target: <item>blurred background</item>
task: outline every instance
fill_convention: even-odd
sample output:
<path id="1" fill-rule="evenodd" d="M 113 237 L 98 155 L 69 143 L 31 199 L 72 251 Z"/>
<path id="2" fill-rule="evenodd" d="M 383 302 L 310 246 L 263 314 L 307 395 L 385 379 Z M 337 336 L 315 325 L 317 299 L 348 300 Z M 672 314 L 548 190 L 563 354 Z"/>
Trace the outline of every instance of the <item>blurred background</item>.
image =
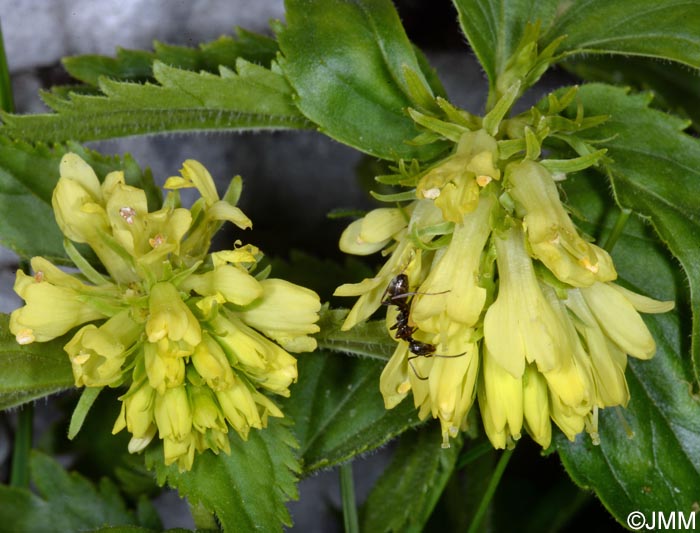
<path id="1" fill-rule="evenodd" d="M 241 174 L 245 184 L 240 206 L 254 222 L 254 230 L 243 235 L 228 229 L 218 242 L 223 247 L 239 237 L 260 247 L 269 256 L 285 260 L 294 249 L 318 258 L 343 260 L 336 243 L 348 220 L 329 220 L 326 215 L 335 208 L 366 209 L 374 204 L 367 193 L 378 162 L 315 132 L 293 132 L 180 134 L 129 138 L 87 145 L 106 154 L 131 153 L 142 167 L 150 167 L 158 185 L 177 172 L 185 158 L 198 159 L 210 170 L 222 192 L 233 175 Z M 0 16 L 18 113 L 45 112 L 37 92 L 52 85 L 71 83 L 60 64 L 61 57 L 84 54 L 113 55 L 117 47 L 151 50 L 153 41 L 190 46 L 213 40 L 239 26 L 255 32 L 270 34 L 268 20 L 284 18 L 283 0 L 0 0 Z M 426 53 L 454 104 L 480 114 L 486 97 L 487 81 L 460 31 L 450 1 L 401 0 L 396 4 L 410 38 Z M 564 474 L 556 456 L 541 459 L 538 448 L 529 442 L 522 442 L 496 499 L 505 499 L 514 514 L 492 519 L 507 527 L 518 509 L 526 511 L 532 498 L 553 497 L 563 505 L 577 505 L 589 520 L 599 521 L 603 528 L 616 527 L 597 501 L 577 490 Z M 337 471 L 331 469 L 304 480 L 300 486 L 300 500 L 289 504 L 295 524 L 291 531 L 310 532 L 342 531 Z M 358 500 L 362 500 L 391 455 L 391 445 L 354 463 Z M 0 248 L 0 311 L 9 312 L 20 304 L 11 289 L 19 259 L 9 251 Z M 165 527 L 194 527 L 189 512 L 176 493 L 169 492 L 159 498 L 158 505 Z M 557 86 L 569 81 L 565 73 L 555 71 L 534 89 L 527 100 L 532 103 Z M 12 419 L 5 417 L 0 425 L 0 460 L 5 463 L 10 449 Z M 46 425 L 52 422 L 54 398 L 38 405 L 37 425 Z M 346 280 L 326 279 L 329 289 Z M 558 530 L 557 524 L 549 524 L 548 530 Z"/>

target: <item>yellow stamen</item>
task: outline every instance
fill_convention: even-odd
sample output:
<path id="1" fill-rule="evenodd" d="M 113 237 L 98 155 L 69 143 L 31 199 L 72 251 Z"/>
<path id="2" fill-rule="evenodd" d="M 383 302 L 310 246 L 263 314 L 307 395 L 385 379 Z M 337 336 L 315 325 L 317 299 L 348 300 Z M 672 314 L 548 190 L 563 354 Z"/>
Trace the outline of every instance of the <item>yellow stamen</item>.
<path id="1" fill-rule="evenodd" d="M 149 239 L 149 243 L 152 248 L 156 248 L 163 244 L 165 242 L 165 238 L 160 234 L 158 234 L 154 237 Z"/>

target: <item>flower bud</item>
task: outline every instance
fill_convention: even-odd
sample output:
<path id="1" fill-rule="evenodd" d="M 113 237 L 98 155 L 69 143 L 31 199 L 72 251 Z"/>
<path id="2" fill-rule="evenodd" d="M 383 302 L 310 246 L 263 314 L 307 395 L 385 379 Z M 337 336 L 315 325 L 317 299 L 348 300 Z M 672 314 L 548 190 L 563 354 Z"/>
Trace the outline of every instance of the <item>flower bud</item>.
<path id="1" fill-rule="evenodd" d="M 383 249 L 391 240 L 392 236 L 406 227 L 408 222 L 404 211 L 396 208 L 380 208 L 371 211 L 366 215 L 350 224 L 343 232 L 340 238 L 339 246 L 342 251 L 357 255 L 368 255 Z"/>
<path id="2" fill-rule="evenodd" d="M 166 389 L 181 386 L 184 382 L 186 367 L 184 357 L 179 353 L 175 344 L 171 344 L 167 339 L 162 339 L 156 343 L 148 342 L 144 343 L 144 361 L 146 372 L 150 386 L 157 390 L 159 394 L 164 394 Z"/>
<path id="3" fill-rule="evenodd" d="M 227 390 L 215 391 L 216 396 L 224 415 L 229 422 L 244 440 L 247 438 L 250 427 L 259 429 L 262 428 L 262 423 L 255 400 L 251 391 L 245 384 L 237 380 L 233 387 Z"/>
<path id="4" fill-rule="evenodd" d="M 202 342 L 194 348 L 194 352 L 191 357 L 191 361 L 198 373 L 212 390 L 224 390 L 229 388 L 234 385 L 235 380 L 231 365 L 220 345 L 208 334 L 204 334 Z"/>
<path id="5" fill-rule="evenodd" d="M 479 387 L 479 403 L 486 432 L 489 439 L 495 448 L 503 449 L 511 439 L 516 440 L 520 439 L 523 422 L 524 399 L 523 394 L 523 379 L 514 377 L 500 365 L 485 348 L 482 358 L 482 377 Z"/>
<path id="6" fill-rule="evenodd" d="M 204 296 L 215 295 L 220 295 L 227 301 L 236 305 L 244 306 L 249 304 L 261 296 L 263 292 L 261 284 L 252 276 L 245 271 L 232 265 L 222 265 L 209 272 L 202 274 L 189 276 L 181 285 L 182 290 L 192 290 Z"/>
<path id="7" fill-rule="evenodd" d="M 170 388 L 166 389 L 163 394 L 156 394 L 155 398 L 154 415 L 160 437 L 164 439 L 169 438 L 177 441 L 181 441 L 187 438 L 191 434 L 193 421 L 190 405 L 185 386 Z"/>
<path id="8" fill-rule="evenodd" d="M 523 401 L 523 412 L 526 429 L 533 439 L 545 449 L 549 447 L 552 435 L 549 404 L 549 397 L 547 383 L 542 374 L 532 365 L 527 365 L 522 379 Z"/>
<path id="9" fill-rule="evenodd" d="M 239 314 L 244 322 L 274 340 L 287 350 L 294 351 L 313 351 L 316 347 L 316 341 L 307 335 L 319 331 L 318 321 L 321 304 L 318 296 L 314 291 L 280 279 L 269 278 L 260 282 L 262 289 L 262 299 L 248 309 Z"/>
<path id="10" fill-rule="evenodd" d="M 134 438 L 141 439 L 152 438 L 153 434 L 155 398 L 155 390 L 145 381 L 139 383 L 133 382 L 127 393 L 120 397 L 122 401 L 122 406 L 120 414 L 115 422 L 112 433 L 115 434 L 125 428 L 132 434 Z"/>
<path id="11" fill-rule="evenodd" d="M 201 329 L 197 320 L 184 302 L 175 286 L 167 282 L 158 282 L 151 287 L 149 299 L 149 310 L 150 314 L 146 326 L 146 331 L 149 342 L 156 342 L 166 337 L 174 341 L 183 340 L 193 347 L 201 342 Z"/>

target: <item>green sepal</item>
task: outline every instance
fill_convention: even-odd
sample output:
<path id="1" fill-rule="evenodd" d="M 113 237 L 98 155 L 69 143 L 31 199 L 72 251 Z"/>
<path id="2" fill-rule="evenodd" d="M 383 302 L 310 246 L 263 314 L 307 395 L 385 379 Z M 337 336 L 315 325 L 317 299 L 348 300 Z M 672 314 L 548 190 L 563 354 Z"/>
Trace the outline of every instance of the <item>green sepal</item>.
<path id="1" fill-rule="evenodd" d="M 80 430 L 90 410 L 102 389 L 102 387 L 85 387 L 82 392 L 79 400 L 72 415 L 67 436 L 69 440 L 73 440 Z"/>

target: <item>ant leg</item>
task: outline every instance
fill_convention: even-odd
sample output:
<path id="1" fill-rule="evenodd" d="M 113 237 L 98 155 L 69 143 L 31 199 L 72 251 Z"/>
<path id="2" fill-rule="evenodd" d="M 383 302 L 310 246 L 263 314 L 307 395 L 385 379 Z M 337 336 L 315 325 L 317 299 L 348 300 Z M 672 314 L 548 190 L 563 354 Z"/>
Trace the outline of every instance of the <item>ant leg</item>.
<path id="1" fill-rule="evenodd" d="M 432 293 L 412 292 L 407 292 L 403 293 L 395 294 L 389 297 L 388 300 L 392 301 L 395 299 L 403 299 L 409 296 L 418 295 L 436 295 L 445 294 L 451 292 L 449 289 L 444 291 L 436 292 Z"/>
<path id="2" fill-rule="evenodd" d="M 419 356 L 411 356 L 413 357 L 408 357 L 408 359 L 407 360 L 416 377 L 420 380 L 426 381 L 429 378 L 420 376 L 415 367 L 413 364 L 412 359 Z"/>
<path id="3" fill-rule="evenodd" d="M 454 355 L 448 355 L 434 354 L 430 355 L 433 357 L 446 358 L 455 358 L 464 356 L 466 353 L 466 351 L 460 354 Z"/>

